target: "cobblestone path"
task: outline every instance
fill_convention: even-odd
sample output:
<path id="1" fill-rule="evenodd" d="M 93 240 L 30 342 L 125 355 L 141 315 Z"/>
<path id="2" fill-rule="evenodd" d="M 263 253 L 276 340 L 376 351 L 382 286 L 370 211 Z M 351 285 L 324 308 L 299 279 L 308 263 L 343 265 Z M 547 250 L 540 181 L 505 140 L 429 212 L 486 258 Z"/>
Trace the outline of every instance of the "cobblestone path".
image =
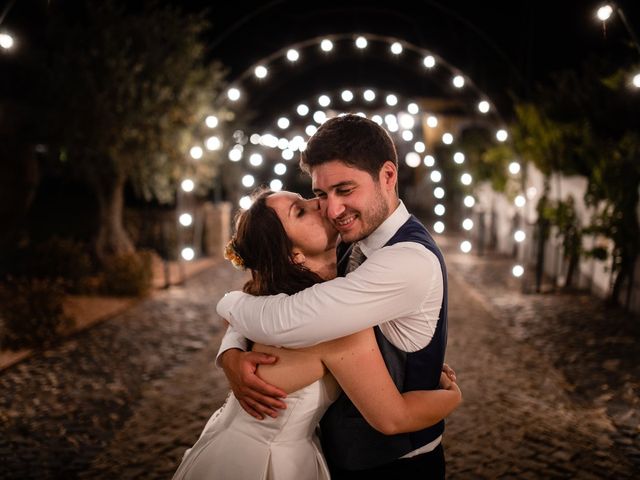
<path id="1" fill-rule="evenodd" d="M 445 439 L 448 479 L 604 479 L 632 479 L 639 470 L 638 382 L 640 378 L 637 343 L 640 334 L 626 313 L 605 310 L 599 301 L 580 295 L 524 295 L 509 274 L 509 259 L 465 256 L 450 251 L 446 256 L 450 267 L 450 324 L 447 360 L 457 370 L 465 403 L 449 418 Z M 184 451 L 195 441 L 209 416 L 227 396 L 226 381 L 212 364 L 222 332 L 213 308 L 218 298 L 226 289 L 240 287 L 242 276 L 224 263 L 190 281 L 185 289 L 170 290 L 40 356 L 28 360 L 0 374 L 0 478 L 170 479 Z"/>

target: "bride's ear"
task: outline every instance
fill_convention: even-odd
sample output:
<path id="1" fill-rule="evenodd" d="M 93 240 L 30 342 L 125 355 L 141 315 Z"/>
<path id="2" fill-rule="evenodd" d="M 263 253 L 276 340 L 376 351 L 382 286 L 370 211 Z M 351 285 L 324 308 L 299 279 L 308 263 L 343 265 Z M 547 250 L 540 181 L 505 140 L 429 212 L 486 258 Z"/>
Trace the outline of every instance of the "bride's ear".
<path id="1" fill-rule="evenodd" d="M 306 260 L 305 256 L 304 255 L 300 250 L 294 249 L 292 253 L 293 253 L 293 261 L 294 263 L 299 265 L 303 264 Z"/>

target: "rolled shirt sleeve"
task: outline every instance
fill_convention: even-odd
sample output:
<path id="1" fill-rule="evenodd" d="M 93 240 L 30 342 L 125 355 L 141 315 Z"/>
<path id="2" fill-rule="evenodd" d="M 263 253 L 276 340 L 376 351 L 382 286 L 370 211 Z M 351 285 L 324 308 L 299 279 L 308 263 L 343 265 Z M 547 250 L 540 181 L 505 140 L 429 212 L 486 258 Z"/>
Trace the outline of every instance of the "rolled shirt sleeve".
<path id="1" fill-rule="evenodd" d="M 359 268 L 347 275 L 314 286 L 290 296 L 283 294 L 272 296 L 253 296 L 239 292 L 230 292 L 217 305 L 217 312 L 232 324 L 237 334 L 260 343 L 295 348 L 305 347 L 351 334 L 410 314 L 419 309 L 433 276 L 434 263 L 428 255 L 434 255 L 422 246 L 412 243 L 404 242 L 376 250 Z"/>

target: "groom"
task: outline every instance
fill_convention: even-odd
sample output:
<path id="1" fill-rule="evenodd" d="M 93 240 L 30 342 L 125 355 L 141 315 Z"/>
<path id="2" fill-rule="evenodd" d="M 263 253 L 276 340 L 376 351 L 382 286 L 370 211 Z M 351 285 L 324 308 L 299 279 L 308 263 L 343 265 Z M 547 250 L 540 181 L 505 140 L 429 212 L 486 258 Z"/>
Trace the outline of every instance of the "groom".
<path id="1" fill-rule="evenodd" d="M 332 282 L 317 285 L 293 296 L 255 297 L 239 292 L 228 293 L 218 304 L 218 313 L 232 324 L 222 343 L 218 359 L 231 383 L 233 391 L 247 412 L 259 418 L 265 414 L 274 416 L 285 405 L 277 398 L 286 396 L 281 390 L 265 383 L 254 374 L 258 364 L 274 362 L 274 358 L 246 351 L 246 337 L 261 343 L 299 348 L 338 338 L 372 327 L 390 373 L 400 391 L 437 389 L 444 358 L 447 335 L 447 289 L 445 264 L 441 253 L 425 227 L 409 213 L 397 194 L 397 155 L 394 144 L 385 130 L 372 121 L 356 115 L 347 115 L 326 121 L 310 139 L 300 161 L 301 168 L 311 174 L 314 194 L 319 198 L 323 211 L 340 233 L 341 241 L 337 249 L 338 274 L 346 277 L 348 287 L 338 294 L 325 287 Z M 321 422 L 322 445 L 334 479 L 373 478 L 382 474 L 412 478 L 444 478 L 445 464 L 441 441 L 445 422 L 414 433 L 385 436 L 368 425 L 346 395 L 342 394 L 326 413 Z"/>

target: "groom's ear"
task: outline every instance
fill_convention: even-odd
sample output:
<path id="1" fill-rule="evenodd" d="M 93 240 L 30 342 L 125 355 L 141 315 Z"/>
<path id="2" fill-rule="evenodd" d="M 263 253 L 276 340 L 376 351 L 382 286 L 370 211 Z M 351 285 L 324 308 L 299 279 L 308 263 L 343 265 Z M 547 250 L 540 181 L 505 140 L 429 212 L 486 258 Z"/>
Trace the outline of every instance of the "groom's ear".
<path id="1" fill-rule="evenodd" d="M 303 264 L 306 260 L 305 256 L 304 255 L 300 250 L 295 249 L 292 251 L 293 255 L 293 262 L 298 265 Z"/>
<path id="2" fill-rule="evenodd" d="M 397 169 L 394 163 L 390 161 L 386 161 L 381 168 L 379 178 L 380 183 L 384 185 L 388 190 L 395 190 L 396 185 L 397 181 Z"/>

